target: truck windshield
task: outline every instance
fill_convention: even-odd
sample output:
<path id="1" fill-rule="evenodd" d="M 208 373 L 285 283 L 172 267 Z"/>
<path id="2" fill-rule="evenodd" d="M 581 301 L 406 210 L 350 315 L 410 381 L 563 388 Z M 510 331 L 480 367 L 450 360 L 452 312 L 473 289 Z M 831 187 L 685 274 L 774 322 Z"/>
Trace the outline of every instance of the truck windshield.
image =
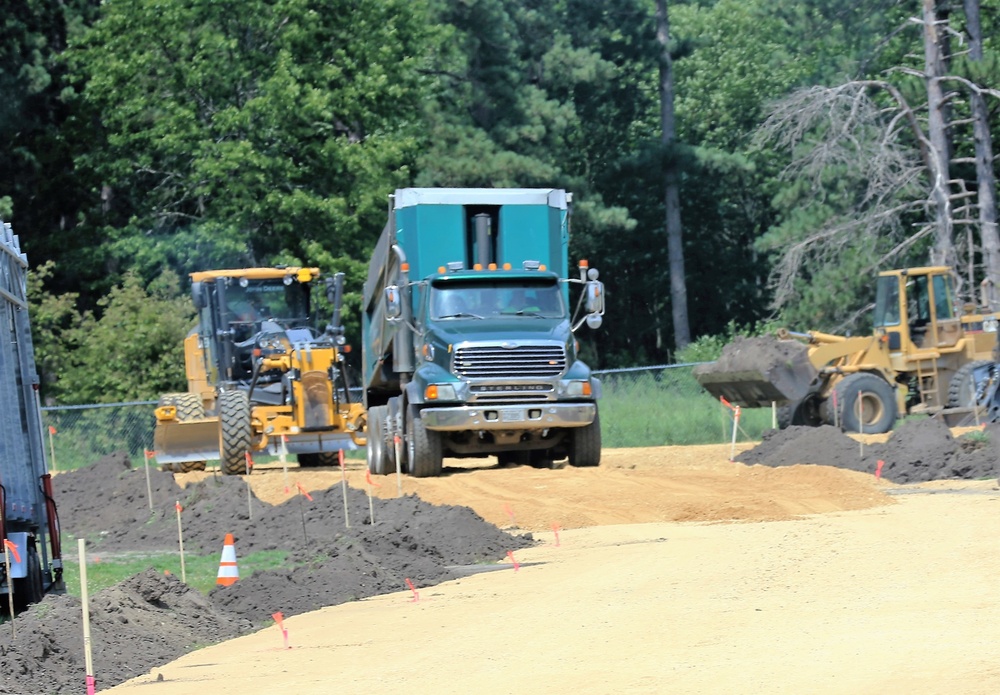
<path id="1" fill-rule="evenodd" d="M 900 320 L 899 297 L 899 279 L 895 276 L 884 276 L 877 279 L 876 303 L 873 323 L 875 327 L 899 326 Z"/>
<path id="2" fill-rule="evenodd" d="M 235 282 L 226 288 L 226 301 L 229 310 L 238 322 L 258 322 L 270 319 L 286 322 L 307 322 L 309 315 L 309 287 L 296 281 L 286 286 L 280 278 L 267 280 L 251 280 L 245 287 Z"/>
<path id="3" fill-rule="evenodd" d="M 462 318 L 483 318 L 496 315 L 520 317 L 565 318 L 566 312 L 562 294 L 556 281 L 547 279 L 543 281 L 515 281 L 479 280 L 436 282 L 431 286 L 430 303 L 431 319 Z"/>

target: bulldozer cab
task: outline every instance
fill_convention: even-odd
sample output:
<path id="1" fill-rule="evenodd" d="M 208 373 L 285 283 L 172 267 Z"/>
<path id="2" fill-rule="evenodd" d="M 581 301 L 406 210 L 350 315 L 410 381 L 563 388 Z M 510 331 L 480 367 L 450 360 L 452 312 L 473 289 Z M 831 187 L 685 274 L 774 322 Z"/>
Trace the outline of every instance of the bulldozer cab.
<path id="1" fill-rule="evenodd" d="M 886 337 L 890 351 L 909 352 L 951 347 L 956 345 L 961 335 L 960 319 L 955 310 L 951 271 L 945 267 L 929 267 L 904 270 L 884 271 L 878 278 L 874 319 L 876 333 Z"/>
<path id="2" fill-rule="evenodd" d="M 214 271 L 196 279 L 192 287 L 194 301 L 199 310 L 199 331 L 209 383 L 246 381 L 252 378 L 254 352 L 262 334 L 288 334 L 310 329 L 310 281 L 313 277 L 308 272 L 302 277 L 277 270 L 250 269 L 245 271 Z"/>

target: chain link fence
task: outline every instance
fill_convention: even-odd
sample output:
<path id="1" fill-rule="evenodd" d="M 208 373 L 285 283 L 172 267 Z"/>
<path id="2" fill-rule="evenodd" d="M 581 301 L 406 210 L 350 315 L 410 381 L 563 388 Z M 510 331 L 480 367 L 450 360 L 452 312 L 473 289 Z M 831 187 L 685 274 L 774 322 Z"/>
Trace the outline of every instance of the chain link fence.
<path id="1" fill-rule="evenodd" d="M 706 444 L 731 442 L 735 415 L 705 392 L 691 374 L 696 363 L 673 365 L 658 365 L 594 372 L 602 380 L 602 397 L 599 402 L 603 444 L 607 448 Z M 41 408 L 50 470 L 68 470 L 89 464 L 108 454 L 126 451 L 135 465 L 141 465 L 145 450 L 153 450 L 155 400 L 108 404 L 46 407 Z M 766 409 L 742 412 L 737 429 L 737 441 L 755 441 L 760 439 L 762 432 L 772 426 L 772 411 Z"/>
<path id="2" fill-rule="evenodd" d="M 126 451 L 136 466 L 143 462 L 145 449 L 153 449 L 154 411 L 157 401 L 138 401 L 118 403 L 69 406 L 41 407 L 43 425 L 50 470 L 71 470 L 91 463 L 109 454 Z"/>

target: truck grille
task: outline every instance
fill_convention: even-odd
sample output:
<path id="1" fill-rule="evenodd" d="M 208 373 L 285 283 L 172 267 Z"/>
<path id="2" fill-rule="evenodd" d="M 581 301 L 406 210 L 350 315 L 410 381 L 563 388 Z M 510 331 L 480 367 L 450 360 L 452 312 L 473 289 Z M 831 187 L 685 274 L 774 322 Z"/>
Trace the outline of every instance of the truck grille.
<path id="1" fill-rule="evenodd" d="M 525 345 L 507 349 L 499 346 L 475 346 L 461 347 L 456 350 L 454 360 L 455 373 L 462 377 L 473 379 L 482 378 L 504 378 L 549 377 L 560 375 L 566 369 L 566 356 L 564 347 L 560 345 L 547 345 L 537 346 Z"/>

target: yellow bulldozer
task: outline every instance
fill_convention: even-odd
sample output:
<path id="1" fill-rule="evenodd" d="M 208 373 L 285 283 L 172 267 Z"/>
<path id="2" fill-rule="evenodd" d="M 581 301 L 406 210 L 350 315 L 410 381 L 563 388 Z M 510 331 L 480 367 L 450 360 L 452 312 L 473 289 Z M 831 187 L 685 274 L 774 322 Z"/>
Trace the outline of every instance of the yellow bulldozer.
<path id="1" fill-rule="evenodd" d="M 779 426 L 834 424 L 852 432 L 881 433 L 891 430 L 898 416 L 920 412 L 943 416 L 950 426 L 975 422 L 976 416 L 993 421 L 1000 413 L 998 405 L 997 313 L 975 313 L 973 306 L 956 307 L 951 269 L 946 267 L 923 267 L 880 272 L 877 281 L 872 335 L 849 337 L 812 331 L 803 333 L 781 330 L 775 339 L 740 339 L 726 346 L 718 361 L 695 367 L 695 378 L 711 394 L 743 407 L 779 407 Z"/>
<path id="2" fill-rule="evenodd" d="M 198 325 L 184 340 L 188 392 L 163 394 L 155 411 L 154 451 L 160 466 L 177 472 L 204 469 L 207 461 L 219 460 L 224 474 L 242 474 L 248 471 L 247 452 L 296 454 L 300 466 L 334 465 L 339 451 L 365 445 L 363 405 L 352 401 L 343 352 L 347 349 L 340 320 L 343 274 L 326 279 L 326 296 L 333 306 L 332 322 L 319 332 L 311 326 L 311 289 L 321 276 L 318 268 L 278 267 L 192 272 L 192 298 L 198 313 Z"/>

